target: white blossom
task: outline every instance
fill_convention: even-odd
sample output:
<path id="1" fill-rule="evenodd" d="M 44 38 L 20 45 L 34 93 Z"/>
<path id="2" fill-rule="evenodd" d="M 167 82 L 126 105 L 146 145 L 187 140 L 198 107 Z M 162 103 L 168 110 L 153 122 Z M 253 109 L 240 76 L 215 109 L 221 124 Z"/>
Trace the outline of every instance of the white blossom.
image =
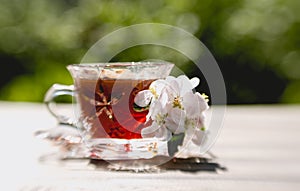
<path id="1" fill-rule="evenodd" d="M 142 130 L 142 137 L 154 137 L 166 140 L 169 140 L 173 134 L 185 133 L 185 137 L 183 143 L 182 148 L 186 147 L 188 141 L 192 141 L 194 144 L 199 145 L 201 144 L 204 132 L 204 122 L 205 118 L 204 111 L 209 109 L 206 98 L 196 91 L 194 94 L 193 89 L 199 84 L 200 80 L 195 77 L 191 79 L 184 75 L 182 75 L 176 78 L 172 76 L 168 76 L 165 80 L 160 79 L 155 81 L 150 85 L 149 90 L 144 90 L 138 93 L 135 98 L 135 103 L 141 107 L 149 106 L 149 111 L 147 117 L 147 121 L 151 120 L 152 122 L 151 126 L 147 127 Z"/>

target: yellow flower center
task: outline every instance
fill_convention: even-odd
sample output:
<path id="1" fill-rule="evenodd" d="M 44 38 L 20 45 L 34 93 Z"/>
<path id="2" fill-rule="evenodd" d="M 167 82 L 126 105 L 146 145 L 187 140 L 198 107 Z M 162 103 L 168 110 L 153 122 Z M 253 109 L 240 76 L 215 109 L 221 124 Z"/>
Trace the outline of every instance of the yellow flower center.
<path id="1" fill-rule="evenodd" d="M 174 98 L 173 103 L 173 108 L 178 107 L 179 109 L 183 109 L 180 98 L 179 96 L 178 96 Z"/>
<path id="2" fill-rule="evenodd" d="M 158 96 L 156 91 L 155 88 L 153 88 L 153 87 L 149 89 L 155 98 L 156 99 L 158 99 Z"/>
<path id="3" fill-rule="evenodd" d="M 201 94 L 201 95 L 207 103 L 208 101 L 209 103 L 209 97 L 204 93 Z"/>

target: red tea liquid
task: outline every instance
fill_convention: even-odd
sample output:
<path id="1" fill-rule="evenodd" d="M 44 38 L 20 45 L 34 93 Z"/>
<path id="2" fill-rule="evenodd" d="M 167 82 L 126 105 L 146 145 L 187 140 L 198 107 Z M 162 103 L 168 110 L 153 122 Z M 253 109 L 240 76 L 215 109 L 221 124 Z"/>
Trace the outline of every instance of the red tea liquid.
<path id="1" fill-rule="evenodd" d="M 90 124 L 90 128 L 91 136 L 94 138 L 111 138 L 132 139 L 141 138 L 141 130 L 150 124 L 145 124 L 147 112 L 149 111 L 145 108 L 141 108 L 134 104 L 134 98 L 137 93 L 142 90 L 148 89 L 150 85 L 154 80 L 148 80 L 106 79 L 91 80 L 87 79 L 77 79 L 76 85 L 78 88 L 78 99 L 82 112 L 82 119 L 84 119 L 86 123 Z"/>

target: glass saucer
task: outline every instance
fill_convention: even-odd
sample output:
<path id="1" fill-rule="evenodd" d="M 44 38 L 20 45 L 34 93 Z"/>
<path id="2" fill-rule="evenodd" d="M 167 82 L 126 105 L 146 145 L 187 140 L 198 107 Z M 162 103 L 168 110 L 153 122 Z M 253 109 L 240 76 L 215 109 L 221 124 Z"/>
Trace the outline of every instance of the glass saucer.
<path id="1" fill-rule="evenodd" d="M 57 147 L 58 151 L 48 155 L 42 156 L 40 161 L 52 161 L 52 162 L 60 160 L 84 160 L 88 159 L 94 165 L 98 168 L 104 165 L 106 169 L 138 172 L 142 171 L 157 171 L 157 169 L 174 169 L 189 170 L 202 170 L 206 168 L 214 170 L 220 167 L 218 164 L 214 162 L 215 156 L 209 152 L 203 155 L 196 156 L 180 155 L 178 157 L 174 156 L 176 148 L 171 146 L 167 141 L 163 141 L 156 139 L 130 139 L 132 140 L 103 138 L 101 139 L 92 139 L 87 142 L 82 141 L 81 135 L 76 128 L 66 125 L 59 125 L 50 129 L 36 131 L 35 136 L 43 140 L 47 140 Z"/>

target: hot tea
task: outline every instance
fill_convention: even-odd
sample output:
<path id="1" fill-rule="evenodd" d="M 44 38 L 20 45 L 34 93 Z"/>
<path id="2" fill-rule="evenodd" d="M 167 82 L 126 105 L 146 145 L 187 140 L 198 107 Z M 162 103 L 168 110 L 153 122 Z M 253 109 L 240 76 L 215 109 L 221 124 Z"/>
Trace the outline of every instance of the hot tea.
<path id="1" fill-rule="evenodd" d="M 145 124 L 148 108 L 141 108 L 134 104 L 134 98 L 137 93 L 142 90 L 148 89 L 151 83 L 154 79 L 141 80 L 131 79 L 113 79 L 105 78 L 96 80 L 79 78 L 80 79 L 75 80 L 75 84 L 78 88 L 78 101 L 80 102 L 81 110 L 81 116 L 83 121 L 88 124 L 90 133 L 93 138 L 113 138 L 132 139 L 141 138 L 141 129 L 149 125 L 150 124 Z"/>
<path id="2" fill-rule="evenodd" d="M 151 125 L 151 121 L 146 123 L 146 118 L 148 111 L 147 107 L 140 107 L 134 104 L 134 99 L 138 92 L 147 89 L 154 80 L 166 78 L 170 74 L 173 64 L 166 62 L 117 62 L 115 63 L 89 63 L 68 65 L 67 68 L 71 74 L 74 81 L 74 85 L 70 85 L 54 84 L 47 92 L 45 96 L 45 102 L 49 110 L 57 119 L 60 123 L 70 125 L 74 127 L 78 127 L 84 140 L 91 141 L 95 144 L 95 140 L 99 144 L 105 144 L 112 138 L 118 138 L 113 140 L 123 144 L 123 139 L 137 139 L 142 138 L 141 133 L 142 129 Z M 56 105 L 55 98 L 62 95 L 68 95 L 72 96 L 76 99 L 74 112 L 77 114 L 74 116 L 66 116 Z"/>

